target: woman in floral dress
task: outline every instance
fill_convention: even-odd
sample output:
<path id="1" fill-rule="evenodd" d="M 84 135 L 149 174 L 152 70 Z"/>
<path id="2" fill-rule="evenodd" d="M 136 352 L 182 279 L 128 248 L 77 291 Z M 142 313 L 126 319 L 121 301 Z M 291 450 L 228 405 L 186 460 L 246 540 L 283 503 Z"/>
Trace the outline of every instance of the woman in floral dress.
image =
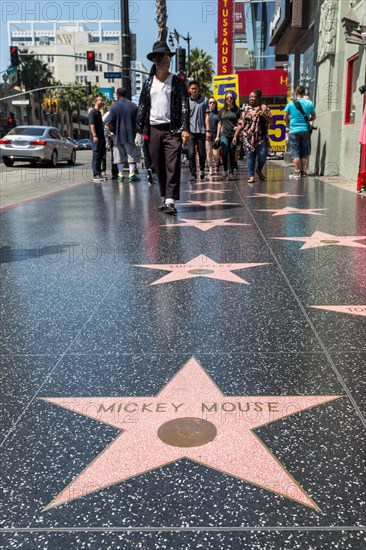
<path id="1" fill-rule="evenodd" d="M 267 130 L 268 124 L 272 122 L 273 118 L 271 112 L 266 105 L 262 103 L 262 94 L 261 90 L 254 90 L 249 96 L 249 104 L 244 110 L 241 116 L 241 125 L 236 130 L 233 141 L 236 145 L 238 135 L 242 130 L 243 140 L 247 155 L 247 164 L 249 175 L 248 183 L 254 183 L 255 179 L 255 172 L 262 182 L 265 178 L 262 171 L 265 164 L 269 145 Z M 257 158 L 257 170 L 255 168 Z"/>

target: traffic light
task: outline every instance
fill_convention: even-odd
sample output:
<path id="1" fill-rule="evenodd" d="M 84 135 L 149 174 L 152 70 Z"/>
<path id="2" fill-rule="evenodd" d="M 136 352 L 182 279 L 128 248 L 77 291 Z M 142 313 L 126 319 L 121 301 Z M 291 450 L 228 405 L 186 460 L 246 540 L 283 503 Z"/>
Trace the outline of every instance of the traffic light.
<path id="1" fill-rule="evenodd" d="M 92 95 L 92 86 L 91 82 L 86 82 L 85 85 L 85 94 L 88 96 Z"/>
<path id="2" fill-rule="evenodd" d="M 7 117 L 7 121 L 8 129 L 10 130 L 17 126 L 16 125 L 15 116 L 13 112 L 10 112 L 9 115 L 8 119 Z"/>
<path id="3" fill-rule="evenodd" d="M 178 48 L 176 51 L 176 71 L 179 73 L 184 73 L 186 69 L 186 50 L 182 48 Z"/>
<path id="4" fill-rule="evenodd" d="M 43 110 L 47 113 L 50 113 L 51 109 L 51 103 L 49 98 L 44 98 L 43 101 L 42 106 Z"/>
<path id="5" fill-rule="evenodd" d="M 50 100 L 50 109 L 51 113 L 57 113 L 58 111 L 58 100 L 55 98 L 54 98 Z"/>
<path id="6" fill-rule="evenodd" d="M 95 57 L 95 52 L 93 51 L 87 51 L 87 70 L 91 71 L 95 71 L 96 70 Z"/>
<path id="7" fill-rule="evenodd" d="M 10 49 L 10 58 L 11 66 L 14 67 L 18 66 L 20 63 L 20 61 L 18 47 L 15 46 L 11 46 Z"/>

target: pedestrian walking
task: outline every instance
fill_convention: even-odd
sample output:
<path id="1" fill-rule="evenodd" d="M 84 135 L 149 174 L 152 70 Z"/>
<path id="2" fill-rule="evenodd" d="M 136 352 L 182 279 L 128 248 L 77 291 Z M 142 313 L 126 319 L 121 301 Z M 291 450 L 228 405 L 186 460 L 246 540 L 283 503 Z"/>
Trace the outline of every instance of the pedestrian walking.
<path id="1" fill-rule="evenodd" d="M 109 124 L 113 132 L 113 152 L 114 162 L 118 167 L 118 182 L 124 181 L 123 169 L 126 161 L 128 161 L 129 169 L 128 182 L 134 182 L 139 181 L 136 171 L 136 164 L 140 159 L 141 154 L 139 148 L 135 146 L 136 126 L 136 122 L 137 106 L 131 101 L 126 98 L 127 93 L 125 88 L 117 88 L 117 101 L 112 104 L 105 122 Z"/>
<path id="2" fill-rule="evenodd" d="M 304 98 L 305 92 L 304 86 L 300 85 L 296 87 L 296 99 L 289 102 L 285 108 L 285 119 L 289 124 L 289 135 L 291 154 L 293 161 L 294 172 L 288 177 L 291 179 L 298 179 L 306 174 L 308 164 L 308 160 L 310 152 L 310 139 L 312 127 L 312 123 L 316 117 L 314 106 L 311 100 Z"/>
<path id="3" fill-rule="evenodd" d="M 213 173 L 219 173 L 220 155 L 220 148 L 218 147 L 214 148 L 213 145 L 214 145 L 217 133 L 218 121 L 218 114 L 217 103 L 214 97 L 210 97 L 208 100 L 208 108 L 206 112 L 206 129 L 208 126 L 209 130 L 206 134 L 206 154 L 207 160 L 209 164 L 209 173 L 210 177 Z"/>
<path id="4" fill-rule="evenodd" d="M 198 180 L 197 179 L 196 153 L 198 153 L 200 172 L 200 179 L 204 181 L 205 173 L 206 150 L 205 145 L 206 135 L 207 137 L 210 132 L 209 124 L 206 117 L 208 105 L 207 99 L 200 94 L 200 85 L 198 81 L 192 80 L 189 84 L 189 97 L 190 119 L 190 130 L 191 138 L 188 145 L 189 164 L 191 175 L 189 181 L 193 183 Z"/>
<path id="5" fill-rule="evenodd" d="M 241 125 L 237 128 L 234 139 L 235 144 L 240 132 L 242 132 L 244 144 L 247 155 L 247 164 L 249 175 L 248 183 L 255 183 L 255 172 L 261 181 L 265 180 L 265 176 L 262 171 L 266 161 L 269 144 L 268 133 L 268 125 L 274 120 L 270 110 L 262 100 L 262 91 L 257 89 L 250 93 L 247 106 L 244 110 L 241 116 Z"/>
<path id="6" fill-rule="evenodd" d="M 101 111 L 105 101 L 101 95 L 95 97 L 94 102 L 94 107 L 90 110 L 88 119 L 90 131 L 90 136 L 92 151 L 92 159 L 93 181 L 96 182 L 100 182 L 104 179 L 101 175 L 102 167 L 102 163 L 105 153 L 106 144 L 104 130 L 104 124 L 102 118 Z"/>
<path id="7" fill-rule="evenodd" d="M 175 55 L 164 41 L 156 41 L 152 50 L 146 57 L 153 62 L 149 78 L 145 82 L 141 92 L 137 115 L 136 130 L 136 144 L 141 145 L 143 137 L 142 133 L 145 129 L 149 137 L 149 153 L 158 178 L 162 202 L 158 210 L 174 216 L 177 212 L 174 201 L 179 200 L 180 186 L 181 153 L 182 143 L 190 139 L 189 130 L 190 126 L 188 94 L 184 83 L 180 78 L 169 71 L 171 58 Z"/>
<path id="8" fill-rule="evenodd" d="M 106 142 L 106 150 L 105 155 L 102 162 L 102 176 L 108 177 L 106 172 L 107 168 L 107 151 L 110 151 L 111 155 L 111 179 L 118 179 L 118 168 L 114 161 L 113 148 L 113 133 L 110 129 L 108 124 L 106 122 L 109 116 L 109 110 L 102 116 L 102 118 L 104 125 L 105 136 Z"/>
<path id="9" fill-rule="evenodd" d="M 224 105 L 219 112 L 219 119 L 216 137 L 216 143 L 220 140 L 222 161 L 224 169 L 224 180 L 228 178 L 231 180 L 234 179 L 235 159 L 235 152 L 236 146 L 233 140 L 240 116 L 240 110 L 236 104 L 235 98 L 232 92 L 227 92 L 224 98 Z M 230 168 L 230 172 L 228 172 L 228 159 L 229 157 Z"/>

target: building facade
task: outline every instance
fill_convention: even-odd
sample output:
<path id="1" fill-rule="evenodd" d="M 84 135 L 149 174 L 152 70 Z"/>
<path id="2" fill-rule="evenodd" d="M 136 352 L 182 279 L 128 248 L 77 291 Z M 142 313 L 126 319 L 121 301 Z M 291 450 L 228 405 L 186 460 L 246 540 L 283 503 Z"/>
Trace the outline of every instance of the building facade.
<path id="1" fill-rule="evenodd" d="M 61 21 L 51 24 L 51 28 L 43 29 L 39 22 L 29 21 L 25 23 L 20 21 L 8 21 L 8 27 L 9 45 L 28 49 L 33 52 L 48 64 L 55 79 L 67 83 L 79 82 L 84 83 L 88 81 L 101 87 L 120 87 L 121 79 L 105 78 L 104 72 L 119 72 L 121 68 L 122 49 L 121 42 L 121 31 L 106 28 L 116 25 L 114 21 L 104 20 L 94 24 L 90 23 Z M 95 51 L 96 71 L 88 71 L 85 57 L 88 50 Z M 136 36 L 131 34 L 132 48 L 132 59 L 134 60 Z M 82 56 L 79 58 L 65 57 L 61 56 Z"/>
<path id="2" fill-rule="evenodd" d="M 276 55 L 288 55 L 289 82 L 293 87 L 303 84 L 315 105 L 317 117 L 316 125 L 318 130 L 312 133 L 312 153 L 309 169 L 317 174 L 328 176 L 341 176 L 358 181 L 361 165 L 366 165 L 366 149 L 360 147 L 359 137 L 366 97 L 357 90 L 366 82 L 366 0 L 343 1 L 329 0 L 276 0 L 276 11 L 271 27 L 271 43 L 275 48 Z"/>

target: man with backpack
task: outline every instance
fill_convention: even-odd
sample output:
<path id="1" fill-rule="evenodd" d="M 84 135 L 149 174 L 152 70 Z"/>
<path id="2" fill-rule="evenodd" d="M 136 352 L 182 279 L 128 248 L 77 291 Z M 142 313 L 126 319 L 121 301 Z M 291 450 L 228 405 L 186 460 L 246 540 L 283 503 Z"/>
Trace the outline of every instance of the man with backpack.
<path id="1" fill-rule="evenodd" d="M 316 116 L 313 103 L 309 100 L 304 98 L 305 90 L 304 86 L 300 85 L 296 89 L 296 99 L 289 102 L 285 109 L 285 119 L 287 123 L 289 119 L 289 135 L 291 151 L 294 167 L 294 173 L 289 176 L 290 179 L 298 179 L 306 175 L 306 171 L 310 149 L 311 123 L 315 120 Z"/>

